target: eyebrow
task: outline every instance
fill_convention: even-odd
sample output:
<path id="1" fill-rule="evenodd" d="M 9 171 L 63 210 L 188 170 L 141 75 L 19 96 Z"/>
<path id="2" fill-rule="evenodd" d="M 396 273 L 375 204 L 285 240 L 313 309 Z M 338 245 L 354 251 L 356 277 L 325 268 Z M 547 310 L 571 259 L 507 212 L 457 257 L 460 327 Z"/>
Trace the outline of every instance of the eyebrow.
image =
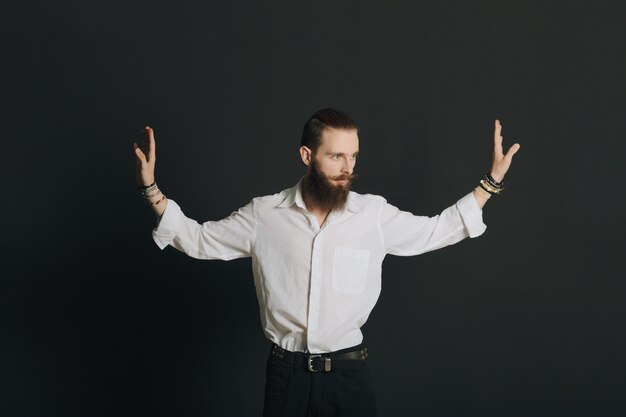
<path id="1" fill-rule="evenodd" d="M 334 155 L 340 156 L 344 156 L 345 154 L 346 153 L 336 152 L 328 152 L 327 155 L 329 155 L 336 156 Z M 357 156 L 359 155 L 359 151 L 358 151 L 351 155 L 355 155 Z"/>

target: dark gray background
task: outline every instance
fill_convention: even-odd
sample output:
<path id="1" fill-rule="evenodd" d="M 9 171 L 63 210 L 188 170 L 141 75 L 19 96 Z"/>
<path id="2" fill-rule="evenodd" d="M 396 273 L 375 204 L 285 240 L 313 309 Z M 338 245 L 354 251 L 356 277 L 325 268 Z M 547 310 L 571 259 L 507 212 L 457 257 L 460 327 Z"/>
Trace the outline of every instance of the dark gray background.
<path id="1" fill-rule="evenodd" d="M 393 204 L 417 214 L 434 215 L 472 189 L 490 164 L 494 118 L 501 118 L 506 147 L 517 140 L 522 146 L 507 177 L 508 189 L 484 208 L 485 235 L 414 259 L 390 257 L 385 261 L 382 296 L 365 328 L 381 416 L 626 416 L 626 287 L 623 266 L 626 82 L 626 7 L 624 2 L 583 1 L 373 2 L 172 2 L 160 1 L 120 3 L 84 1 L 4 3 L 0 7 L 2 104 L 0 338 L 0 415 L 8 416 L 260 416 L 268 344 L 261 331 L 249 260 L 202 263 L 168 248 L 161 253 L 149 235 L 156 221 L 135 190 L 132 144 L 144 124 L 156 128 L 158 182 L 167 195 L 180 203 L 186 214 L 200 221 L 219 219 L 255 197 L 291 186 L 304 174 L 296 152 L 303 123 L 319 107 L 336 107 L 349 112 L 361 127 L 361 156 L 356 191 L 383 195 Z"/>

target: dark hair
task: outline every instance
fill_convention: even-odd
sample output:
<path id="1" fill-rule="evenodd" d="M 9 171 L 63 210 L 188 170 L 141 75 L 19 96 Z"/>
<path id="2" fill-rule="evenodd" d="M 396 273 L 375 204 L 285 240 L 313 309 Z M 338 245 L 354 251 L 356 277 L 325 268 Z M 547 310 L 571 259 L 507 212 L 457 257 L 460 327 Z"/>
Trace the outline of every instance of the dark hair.
<path id="1" fill-rule="evenodd" d="M 314 151 L 316 150 L 320 143 L 324 129 L 331 128 L 353 130 L 358 130 L 358 128 L 349 115 L 342 111 L 330 108 L 327 108 L 319 110 L 308 119 L 304 126 L 301 141 L 301 146 L 305 146 Z"/>

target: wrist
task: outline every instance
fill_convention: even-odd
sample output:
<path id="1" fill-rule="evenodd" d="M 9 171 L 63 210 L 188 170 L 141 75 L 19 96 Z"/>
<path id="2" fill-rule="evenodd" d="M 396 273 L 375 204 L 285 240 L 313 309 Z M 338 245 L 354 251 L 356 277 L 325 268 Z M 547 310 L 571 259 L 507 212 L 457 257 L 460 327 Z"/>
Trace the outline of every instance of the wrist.
<path id="1" fill-rule="evenodd" d="M 149 186 L 146 187 L 142 186 L 138 188 L 140 188 L 142 197 L 149 206 L 154 207 L 165 202 L 166 198 L 159 188 L 155 181 Z"/>
<path id="2" fill-rule="evenodd" d="M 483 197 L 484 199 L 488 199 L 491 198 L 491 194 L 480 186 L 476 186 L 474 189 L 475 194 L 476 194 Z"/>
<path id="3" fill-rule="evenodd" d="M 480 188 L 491 195 L 498 194 L 504 189 L 504 185 L 502 181 L 499 181 L 494 178 L 491 173 L 489 173 L 484 175 L 483 179 L 480 180 L 479 185 Z"/>
<path id="4" fill-rule="evenodd" d="M 504 175 L 498 174 L 493 171 L 491 171 L 490 174 L 493 180 L 494 180 L 499 183 L 501 183 L 504 177 Z"/>
<path id="5" fill-rule="evenodd" d="M 141 180 L 136 182 L 137 188 L 143 189 L 146 189 L 156 184 L 156 182 L 154 178 L 152 178 L 152 181 L 145 181 Z"/>

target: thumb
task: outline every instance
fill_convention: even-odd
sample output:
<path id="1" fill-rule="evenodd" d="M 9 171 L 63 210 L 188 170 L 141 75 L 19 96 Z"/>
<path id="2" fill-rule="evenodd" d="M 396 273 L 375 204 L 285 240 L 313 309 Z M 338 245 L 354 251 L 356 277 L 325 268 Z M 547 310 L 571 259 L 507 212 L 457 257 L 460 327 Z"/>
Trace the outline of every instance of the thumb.
<path id="1" fill-rule="evenodd" d="M 144 154 L 143 153 L 136 143 L 133 144 L 134 150 L 134 152 L 139 161 L 143 163 L 147 163 L 147 161 Z"/>
<path id="2" fill-rule="evenodd" d="M 522 146 L 518 143 L 513 144 L 511 147 L 508 151 L 505 157 L 510 160 L 512 159 L 513 155 L 514 155 L 518 152 L 521 147 Z"/>

